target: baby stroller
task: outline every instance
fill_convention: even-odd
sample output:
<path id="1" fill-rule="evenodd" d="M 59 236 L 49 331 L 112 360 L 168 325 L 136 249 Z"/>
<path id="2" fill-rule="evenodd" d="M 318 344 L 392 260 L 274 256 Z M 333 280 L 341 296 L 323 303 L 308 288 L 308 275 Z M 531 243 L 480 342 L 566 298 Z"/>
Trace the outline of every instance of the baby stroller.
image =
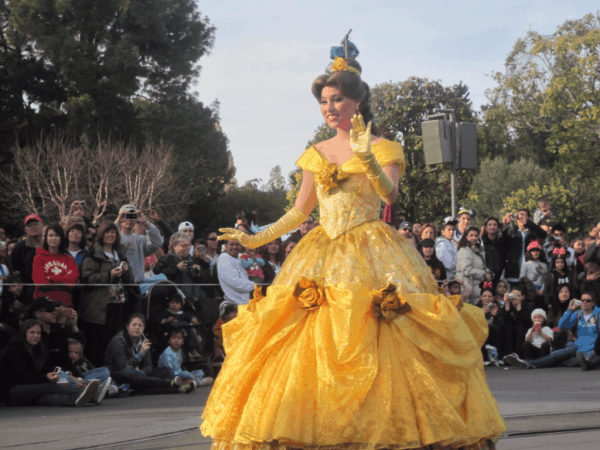
<path id="1" fill-rule="evenodd" d="M 157 319 L 161 312 L 168 308 L 169 298 L 174 295 L 183 295 L 174 283 L 168 280 L 162 280 L 154 283 L 150 286 L 142 300 L 144 308 L 144 312 L 147 322 L 150 338 L 153 344 L 151 348 L 153 364 L 157 364 L 160 355 L 164 349 L 164 340 L 159 337 L 163 336 L 166 329 L 164 325 Z M 213 377 L 213 371 L 210 362 L 212 357 L 203 352 L 201 358 L 185 361 L 186 369 L 193 370 L 201 369 L 208 376 Z M 197 311 L 190 311 L 199 318 L 199 326 L 203 328 L 202 317 Z M 192 326 L 188 324 L 177 324 L 182 328 L 186 328 Z M 206 340 L 206 333 L 202 332 L 202 338 Z"/>

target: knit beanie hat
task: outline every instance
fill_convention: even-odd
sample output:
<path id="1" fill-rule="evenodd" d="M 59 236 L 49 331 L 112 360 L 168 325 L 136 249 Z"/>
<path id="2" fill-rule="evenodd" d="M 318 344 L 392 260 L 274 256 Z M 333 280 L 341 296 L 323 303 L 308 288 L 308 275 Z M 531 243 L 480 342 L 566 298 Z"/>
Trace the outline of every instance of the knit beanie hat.
<path id="1" fill-rule="evenodd" d="M 534 310 L 533 311 L 531 315 L 532 321 L 534 316 L 539 314 L 540 315 L 546 320 L 547 318 L 546 312 L 542 309 L 539 308 Z"/>

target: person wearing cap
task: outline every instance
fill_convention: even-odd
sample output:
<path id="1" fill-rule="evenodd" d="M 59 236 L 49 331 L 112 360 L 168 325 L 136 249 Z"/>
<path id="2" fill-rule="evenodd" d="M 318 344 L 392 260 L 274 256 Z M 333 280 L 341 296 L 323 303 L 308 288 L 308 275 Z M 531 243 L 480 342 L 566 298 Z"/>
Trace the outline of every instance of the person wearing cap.
<path id="1" fill-rule="evenodd" d="M 19 241 L 14 247 L 10 256 L 13 271 L 18 272 L 25 284 L 32 284 L 31 274 L 32 268 L 26 264 L 28 255 L 37 248 L 42 246 L 43 242 L 43 238 L 44 224 L 40 216 L 36 214 L 30 214 L 24 219 L 26 238 Z"/>
<path id="2" fill-rule="evenodd" d="M 182 232 L 188 236 L 190 243 L 194 243 L 194 227 L 192 223 L 188 221 L 187 221 L 180 223 L 178 228 L 178 232 Z M 194 251 L 194 247 L 192 246 L 190 247 L 189 256 L 193 258 Z"/>
<path id="3" fill-rule="evenodd" d="M 459 210 L 457 217 L 458 217 L 458 221 L 453 238 L 454 242 L 458 243 L 465 232 L 471 224 L 472 218 L 472 211 L 468 210 L 462 206 Z"/>
<path id="4" fill-rule="evenodd" d="M 417 244 L 417 249 L 427 264 L 430 268 L 434 277 L 438 282 L 446 280 L 447 276 L 445 266 L 439 260 L 436 255 L 435 250 L 435 242 L 431 239 L 425 239 Z"/>
<path id="5" fill-rule="evenodd" d="M 120 229 L 121 238 L 120 243 L 126 246 L 127 250 L 126 256 L 133 272 L 135 283 L 139 283 L 143 281 L 144 277 L 145 263 L 145 257 L 149 256 L 157 252 L 164 242 L 157 227 L 148 221 L 142 212 L 137 209 L 134 205 L 126 204 L 121 207 L 116 222 Z M 146 234 L 142 235 L 134 234 L 134 229 L 137 223 L 146 228 Z M 125 214 L 137 214 L 137 219 L 127 219 Z"/>
<path id="6" fill-rule="evenodd" d="M 77 325 L 78 316 L 76 312 L 71 309 L 64 309 L 61 304 L 58 304 L 45 297 L 41 297 L 34 300 L 31 304 L 29 309 L 31 317 L 39 321 L 42 326 L 42 341 L 49 351 L 48 363 L 53 367 L 60 366 L 64 372 L 72 372 L 74 368 L 69 356 L 68 341 L 69 338 L 75 339 L 84 344 L 86 343 L 85 335 L 79 329 Z M 59 315 L 64 315 L 62 311 L 71 312 L 66 322 L 63 322 L 62 326 L 57 324 Z"/>
<path id="7" fill-rule="evenodd" d="M 547 317 L 546 313 L 543 309 L 539 308 L 532 311 L 531 317 L 532 319 L 533 325 L 526 334 L 523 350 L 524 358 L 528 360 L 540 358 L 549 355 L 551 352 L 552 340 L 554 336 L 552 329 L 544 325 Z"/>
<path id="8" fill-rule="evenodd" d="M 416 248 L 416 244 L 415 239 L 413 232 L 413 227 L 411 223 L 407 221 L 405 221 L 400 224 L 398 231 L 401 235 L 405 237 L 413 247 L 414 248 Z"/>
<path id="9" fill-rule="evenodd" d="M 457 248 L 453 240 L 457 221 L 451 217 L 446 217 L 443 222 L 441 229 L 441 235 L 437 240 L 435 246 L 436 257 L 441 261 L 445 268 L 448 280 L 454 280 L 456 272 L 456 267 L 458 259 L 457 252 Z"/>

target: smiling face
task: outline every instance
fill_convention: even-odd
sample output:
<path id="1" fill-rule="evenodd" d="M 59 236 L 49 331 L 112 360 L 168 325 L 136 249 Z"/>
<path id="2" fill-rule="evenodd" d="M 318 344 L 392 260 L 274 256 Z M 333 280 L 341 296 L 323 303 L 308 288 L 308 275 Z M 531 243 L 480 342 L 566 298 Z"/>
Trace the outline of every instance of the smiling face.
<path id="1" fill-rule="evenodd" d="M 485 306 L 492 302 L 494 299 L 494 298 L 493 294 L 489 291 L 485 290 L 487 291 L 482 292 L 480 297 L 483 305 Z"/>
<path id="2" fill-rule="evenodd" d="M 567 286 L 563 286 L 560 290 L 558 296 L 559 300 L 561 303 L 568 302 L 570 299 L 570 291 L 568 287 Z"/>
<path id="3" fill-rule="evenodd" d="M 459 216 L 459 222 L 458 226 L 462 233 L 463 232 L 470 226 L 471 222 L 471 215 L 466 213 Z"/>
<path id="4" fill-rule="evenodd" d="M 41 329 L 40 325 L 34 325 L 26 331 L 26 339 L 28 344 L 34 346 L 38 344 L 40 342 L 41 338 Z"/>
<path id="5" fill-rule="evenodd" d="M 273 255 L 275 256 L 279 253 L 280 247 L 280 243 L 277 241 L 273 241 L 268 244 L 267 251 L 269 255 Z"/>
<path id="6" fill-rule="evenodd" d="M 232 240 L 228 240 L 226 245 L 225 248 L 226 251 L 231 257 L 236 258 L 238 257 L 240 252 L 241 252 L 242 247 L 240 243 L 236 241 Z"/>
<path id="7" fill-rule="evenodd" d="M 321 106 L 321 112 L 327 123 L 332 129 L 339 128 L 345 130 L 349 130 L 351 127 L 350 120 L 356 113 L 359 102 L 344 96 L 338 88 L 326 86 L 322 90 L 320 102 Z"/>
<path id="8" fill-rule="evenodd" d="M 110 229 L 104 234 L 103 241 L 105 245 L 112 245 L 116 242 L 117 236 L 117 231 L 113 229 Z"/>

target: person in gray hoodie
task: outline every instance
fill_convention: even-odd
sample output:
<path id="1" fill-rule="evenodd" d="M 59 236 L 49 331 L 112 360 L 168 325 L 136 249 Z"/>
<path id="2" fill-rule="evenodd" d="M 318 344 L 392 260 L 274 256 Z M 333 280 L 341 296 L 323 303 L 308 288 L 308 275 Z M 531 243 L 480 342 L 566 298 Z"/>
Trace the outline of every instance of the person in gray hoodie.
<path id="1" fill-rule="evenodd" d="M 134 277 L 135 283 L 140 283 L 144 280 L 145 258 L 156 253 L 163 243 L 163 240 L 157 227 L 148 221 L 142 212 L 137 209 L 134 205 L 126 204 L 121 207 L 116 222 L 120 229 L 121 238 L 120 243 L 128 248 L 126 256 L 132 270 Z M 145 235 L 134 234 L 134 229 L 137 224 L 145 227 L 146 231 Z"/>

